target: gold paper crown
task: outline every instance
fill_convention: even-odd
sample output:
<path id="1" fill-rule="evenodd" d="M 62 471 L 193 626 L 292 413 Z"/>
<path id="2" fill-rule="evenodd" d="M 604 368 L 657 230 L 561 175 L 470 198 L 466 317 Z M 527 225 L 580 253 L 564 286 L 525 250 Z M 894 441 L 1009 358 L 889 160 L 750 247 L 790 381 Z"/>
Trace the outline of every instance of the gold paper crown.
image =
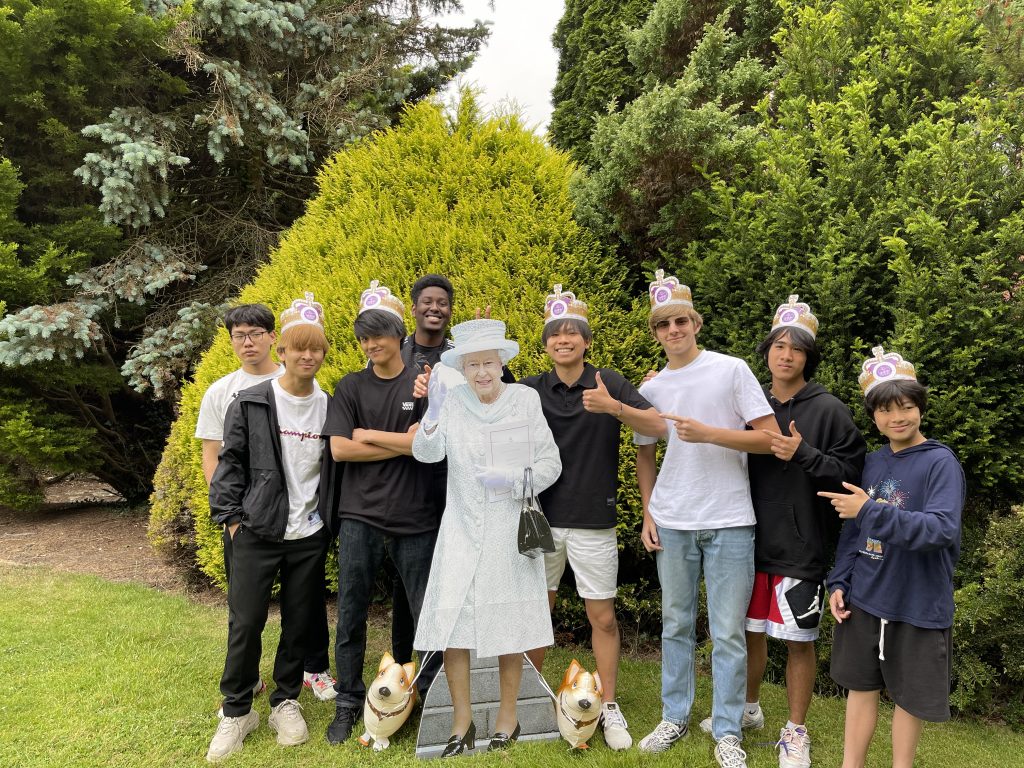
<path id="1" fill-rule="evenodd" d="M 882 383 L 898 380 L 917 380 L 914 364 L 903 359 L 901 355 L 892 352 L 886 353 L 881 345 L 872 348 L 872 357 L 868 358 L 862 365 L 862 372 L 858 378 L 858 382 L 864 395 L 876 386 Z"/>
<path id="2" fill-rule="evenodd" d="M 651 311 L 661 306 L 678 305 L 693 307 L 691 290 L 688 286 L 681 284 L 677 278 L 673 276 L 666 277 L 663 269 L 658 269 L 655 273 L 655 280 L 649 284 L 649 291 Z"/>
<path id="3" fill-rule="evenodd" d="M 362 292 L 358 314 L 370 310 L 380 310 L 389 312 L 404 321 L 404 305 L 400 299 L 392 295 L 390 289 L 380 285 L 378 280 L 372 280 L 368 289 Z"/>
<path id="4" fill-rule="evenodd" d="M 808 304 L 802 302 L 798 302 L 799 298 L 798 294 L 793 294 L 788 297 L 788 303 L 779 306 L 775 314 L 772 325 L 773 332 L 776 328 L 788 326 L 802 328 L 815 338 L 819 326 L 817 318 L 813 315 Z"/>
<path id="5" fill-rule="evenodd" d="M 544 315 L 546 324 L 557 320 L 573 319 L 588 323 L 588 308 L 586 304 L 576 298 L 573 292 L 562 291 L 562 284 L 555 284 L 553 293 L 547 296 Z"/>
<path id="6" fill-rule="evenodd" d="M 323 319 L 324 315 L 322 305 L 314 300 L 314 293 L 306 292 L 304 298 L 294 300 L 289 308 L 283 311 L 280 316 L 282 334 L 291 327 L 304 324 L 316 325 L 322 329 L 324 324 Z"/>

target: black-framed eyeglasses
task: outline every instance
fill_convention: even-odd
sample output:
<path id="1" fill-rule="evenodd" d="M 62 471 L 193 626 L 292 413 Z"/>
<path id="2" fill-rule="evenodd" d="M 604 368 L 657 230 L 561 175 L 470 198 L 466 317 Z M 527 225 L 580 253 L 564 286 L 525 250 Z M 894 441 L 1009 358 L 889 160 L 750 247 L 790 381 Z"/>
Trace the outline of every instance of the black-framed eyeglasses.
<path id="1" fill-rule="evenodd" d="M 260 342 L 267 332 L 263 331 L 253 331 L 245 333 L 240 332 L 231 334 L 232 341 L 239 344 L 244 343 L 247 339 L 255 343 Z"/>

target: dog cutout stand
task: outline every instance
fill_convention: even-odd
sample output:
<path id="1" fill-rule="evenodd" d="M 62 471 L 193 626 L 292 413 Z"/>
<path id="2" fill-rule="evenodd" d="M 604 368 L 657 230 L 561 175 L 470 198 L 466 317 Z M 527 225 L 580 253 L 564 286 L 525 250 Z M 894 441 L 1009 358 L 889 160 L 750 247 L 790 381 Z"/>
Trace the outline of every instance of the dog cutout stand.
<path id="1" fill-rule="evenodd" d="M 551 696 L 536 670 L 524 656 L 523 663 L 524 667 L 517 705 L 517 712 L 521 730 L 519 741 L 540 741 L 557 740 L 561 738 L 555 719 Z M 493 731 L 499 704 L 499 674 L 497 657 L 479 658 L 471 650 L 471 700 L 477 736 L 475 753 L 486 751 Z M 438 758 L 451 734 L 452 706 L 446 677 L 442 668 L 436 677 L 424 701 L 416 750 L 417 758 Z"/>
<path id="2" fill-rule="evenodd" d="M 375 751 L 382 751 L 390 746 L 390 737 L 400 729 L 408 719 L 414 707 L 417 698 L 415 689 L 412 685 L 416 676 L 416 665 L 412 662 L 402 665 L 398 664 L 389 653 L 385 653 L 379 665 L 377 676 L 368 688 L 364 706 L 363 719 L 365 730 L 359 740 L 363 746 L 370 747 Z"/>

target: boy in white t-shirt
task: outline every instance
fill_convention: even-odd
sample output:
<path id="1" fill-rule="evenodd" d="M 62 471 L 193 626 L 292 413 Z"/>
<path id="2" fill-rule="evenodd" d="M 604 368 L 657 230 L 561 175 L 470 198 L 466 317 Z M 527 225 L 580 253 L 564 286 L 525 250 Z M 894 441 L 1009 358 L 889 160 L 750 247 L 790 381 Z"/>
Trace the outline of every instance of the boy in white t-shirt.
<path id="1" fill-rule="evenodd" d="M 233 307 L 224 314 L 223 322 L 229 334 L 233 350 L 242 365 L 239 369 L 219 379 L 209 386 L 202 398 L 194 437 L 202 440 L 202 467 L 208 486 L 217 467 L 219 453 L 223 444 L 225 416 L 229 406 L 242 390 L 281 375 L 285 370 L 271 357 L 271 350 L 277 339 L 274 314 L 263 304 L 244 304 Z M 304 665 L 304 685 L 310 688 L 318 699 L 326 701 L 334 697 L 334 679 L 330 673 L 328 649 L 329 638 L 325 600 L 324 609 L 316 614 L 309 629 L 310 638 L 309 649 Z M 231 540 L 225 527 L 223 538 L 225 573 L 229 581 L 231 572 Z M 254 695 L 258 695 L 266 686 L 260 677 L 254 687 Z"/>
<path id="2" fill-rule="evenodd" d="M 326 441 L 320 436 L 329 400 L 315 380 L 329 346 L 323 330 L 322 309 L 309 292 L 282 314 L 282 330 L 277 350 L 285 369 L 281 375 L 239 392 L 225 417 L 224 442 L 210 485 L 210 505 L 212 520 L 223 525 L 232 544 L 232 573 L 228 588 L 229 624 L 227 653 L 220 688 L 224 697 L 223 716 L 211 741 L 206 759 L 216 762 L 241 749 L 245 737 L 260 724 L 252 705 L 254 680 L 258 680 L 264 630 L 275 580 L 280 580 L 281 632 L 272 675 L 277 688 L 270 695 L 271 712 L 268 723 L 282 746 L 296 745 L 308 740 L 308 729 L 296 701 L 303 684 L 302 668 L 311 624 L 323 605 L 324 568 L 330 537 L 325 521 L 333 502 L 330 494 L 321 493 L 322 469 L 330 470 Z"/>
<path id="3" fill-rule="evenodd" d="M 698 348 L 697 339 L 703 320 L 693 307 L 690 289 L 659 269 L 650 287 L 650 329 L 667 354 L 668 364 L 658 375 L 641 385 L 640 392 L 670 423 L 668 442 L 660 473 L 656 465 L 657 440 L 636 434 L 633 441 L 638 445 L 637 474 L 644 512 L 641 540 L 647 551 L 656 553 L 663 611 L 662 686 L 663 720 L 638 746 L 644 751 L 661 753 L 686 734 L 694 696 L 694 654 L 698 588 L 702 569 L 708 597 L 708 612 L 713 645 L 713 731 L 716 761 L 730 768 L 745 768 L 745 753 L 740 746 L 746 675 L 745 615 L 753 582 L 754 516 L 746 465 L 746 453 L 771 453 L 770 437 L 760 430 L 776 428 L 773 412 L 757 380 L 743 360 Z"/>

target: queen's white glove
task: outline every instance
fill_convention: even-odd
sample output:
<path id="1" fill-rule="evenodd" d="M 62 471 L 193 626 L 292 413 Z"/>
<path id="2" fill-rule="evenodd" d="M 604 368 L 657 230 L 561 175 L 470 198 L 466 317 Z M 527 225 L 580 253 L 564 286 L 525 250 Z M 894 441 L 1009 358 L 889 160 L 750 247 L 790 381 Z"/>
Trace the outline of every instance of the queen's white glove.
<path id="1" fill-rule="evenodd" d="M 485 488 L 498 491 L 512 489 L 514 486 L 519 473 L 514 469 L 499 467 L 487 466 L 478 471 L 475 476 Z"/>
<path id="2" fill-rule="evenodd" d="M 429 428 L 437 424 L 440 417 L 442 407 L 448 393 L 448 386 L 442 380 L 443 377 L 438 375 L 430 375 L 427 387 L 427 391 L 428 403 L 426 412 L 422 420 L 423 426 Z"/>

